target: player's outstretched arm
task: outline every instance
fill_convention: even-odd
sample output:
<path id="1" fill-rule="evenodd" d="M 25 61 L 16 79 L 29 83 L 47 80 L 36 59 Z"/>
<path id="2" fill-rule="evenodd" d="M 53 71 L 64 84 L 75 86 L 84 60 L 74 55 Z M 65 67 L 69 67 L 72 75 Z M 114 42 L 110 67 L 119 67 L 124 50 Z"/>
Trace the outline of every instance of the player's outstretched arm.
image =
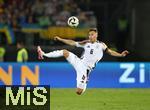
<path id="1" fill-rule="evenodd" d="M 107 53 L 112 56 L 119 57 L 124 57 L 130 53 L 126 50 L 120 53 L 113 50 L 109 49 L 105 43 L 103 43 L 104 49 L 106 49 L 106 53 Z"/>
<path id="2" fill-rule="evenodd" d="M 57 40 L 64 43 L 68 45 L 75 46 L 76 44 L 76 42 L 72 40 L 64 39 L 57 36 L 53 38 L 55 39 L 53 40 Z"/>
<path id="3" fill-rule="evenodd" d="M 112 56 L 119 57 L 124 57 L 128 54 L 130 53 L 126 50 L 120 53 L 117 52 L 108 48 L 107 48 L 106 52 L 110 55 Z"/>

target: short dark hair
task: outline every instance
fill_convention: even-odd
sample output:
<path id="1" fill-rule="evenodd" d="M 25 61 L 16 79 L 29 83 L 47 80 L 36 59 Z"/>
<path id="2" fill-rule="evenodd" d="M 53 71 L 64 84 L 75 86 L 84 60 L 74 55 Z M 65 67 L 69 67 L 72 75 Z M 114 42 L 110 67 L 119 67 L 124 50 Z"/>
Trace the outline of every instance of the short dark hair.
<path id="1" fill-rule="evenodd" d="M 97 32 L 97 28 L 92 28 L 88 30 L 90 31 L 89 32 L 93 31 Z"/>

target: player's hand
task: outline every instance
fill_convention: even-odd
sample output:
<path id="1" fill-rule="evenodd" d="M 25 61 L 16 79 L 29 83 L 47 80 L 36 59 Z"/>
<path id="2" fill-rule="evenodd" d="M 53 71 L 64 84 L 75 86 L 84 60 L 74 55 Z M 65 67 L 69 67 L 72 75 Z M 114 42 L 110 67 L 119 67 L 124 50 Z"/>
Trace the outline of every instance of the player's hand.
<path id="1" fill-rule="evenodd" d="M 126 50 L 121 53 L 122 57 L 124 57 L 130 53 Z"/>
<path id="2" fill-rule="evenodd" d="M 54 39 L 54 40 L 58 41 L 57 40 L 59 41 L 61 38 L 57 36 L 55 36 Z"/>

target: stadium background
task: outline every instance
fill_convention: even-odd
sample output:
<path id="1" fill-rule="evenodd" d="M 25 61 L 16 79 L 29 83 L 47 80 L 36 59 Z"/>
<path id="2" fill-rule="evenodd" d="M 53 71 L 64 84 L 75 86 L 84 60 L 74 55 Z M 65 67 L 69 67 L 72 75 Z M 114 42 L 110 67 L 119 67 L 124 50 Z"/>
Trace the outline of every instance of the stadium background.
<path id="1" fill-rule="evenodd" d="M 52 89 L 52 108 L 55 110 L 69 110 L 74 107 L 74 110 L 86 109 L 87 110 L 87 103 L 82 103 L 83 106 L 68 102 L 74 98 L 76 103 L 78 101 L 85 101 L 91 99 L 92 103 L 88 105 L 89 110 L 97 110 L 101 109 L 108 110 L 112 109 L 119 110 L 130 110 L 134 109 L 139 110 L 150 110 L 149 102 L 150 90 L 145 88 L 150 88 L 150 63 L 149 65 L 150 57 L 150 43 L 149 45 L 150 37 L 149 25 L 150 11 L 150 0 L 71 0 L 0 0 L 0 61 L 1 59 L 0 68 L 0 85 L 7 84 L 9 85 L 14 84 L 49 84 L 54 88 L 76 88 L 75 73 L 72 67 L 68 64 L 64 58 L 50 59 L 45 58 L 43 61 L 37 59 L 37 54 L 36 49 L 37 45 L 41 45 L 42 49 L 47 52 L 58 49 L 67 49 L 80 56 L 83 50 L 79 48 L 68 46 L 62 43 L 54 41 L 53 38 L 57 35 L 63 38 L 67 38 L 79 41 L 83 40 L 87 38 L 87 33 L 89 28 L 97 27 L 99 34 L 99 40 L 105 42 L 110 48 L 120 52 L 125 49 L 129 50 L 130 54 L 124 58 L 116 58 L 105 54 L 102 60 L 98 65 L 96 69 L 92 72 L 90 81 L 88 87 L 97 89 L 90 89 L 85 92 L 87 92 L 81 99 L 74 95 L 74 89 Z M 23 42 L 28 52 L 29 58 L 27 62 L 20 63 L 16 62 L 18 49 L 16 44 L 19 42 Z M 80 23 L 77 28 L 70 28 L 67 24 L 67 20 L 70 15 L 78 16 Z M 129 67 L 132 71 L 128 73 L 127 79 L 120 83 L 120 78 Z M 98 88 L 140 88 L 138 89 L 100 89 Z M 33 77 L 28 77 L 28 75 L 33 75 Z M 106 107 L 107 103 L 112 103 Z M 98 96 L 103 99 L 97 99 Z M 122 65 L 127 65 L 124 67 L 120 66 Z M 105 100 L 106 96 L 109 100 Z M 128 99 L 133 99 L 133 102 Z M 122 97 L 119 99 L 115 97 Z M 134 94 L 133 97 L 130 93 Z M 69 94 L 66 94 L 67 90 Z M 105 98 L 102 94 L 105 94 Z M 112 97 L 115 99 L 112 101 Z M 96 102 L 99 101 L 99 104 Z"/>

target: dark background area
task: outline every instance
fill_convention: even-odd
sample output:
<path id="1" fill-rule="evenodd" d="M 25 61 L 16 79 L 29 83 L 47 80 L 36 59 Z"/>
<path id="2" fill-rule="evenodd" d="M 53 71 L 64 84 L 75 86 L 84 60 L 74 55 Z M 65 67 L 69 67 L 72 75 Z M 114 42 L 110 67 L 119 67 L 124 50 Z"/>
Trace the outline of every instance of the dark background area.
<path id="1" fill-rule="evenodd" d="M 149 38 L 150 33 L 149 28 L 150 30 L 150 20 L 149 22 L 150 16 L 150 1 L 148 0 L 79 0 L 81 1 L 75 0 L 70 0 L 71 2 L 69 3 L 76 3 L 79 9 L 83 11 L 77 13 L 86 12 L 93 12 L 92 17 L 93 15 L 96 19 L 97 23 L 96 27 L 98 28 L 99 34 L 99 40 L 104 42 L 111 48 L 113 48 L 120 52 L 126 49 L 130 51 L 130 54 L 125 58 L 115 58 L 110 56 L 106 54 L 102 60 L 103 61 L 131 61 L 129 62 L 136 61 L 150 61 L 150 51 L 149 53 L 150 47 L 150 36 Z M 0 46 L 4 47 L 6 51 L 6 53 L 4 57 L 4 61 L 8 62 L 11 61 L 16 61 L 17 51 L 18 51 L 16 47 L 16 42 L 21 41 L 19 40 L 24 41 L 24 42 L 29 54 L 29 61 L 38 61 L 37 58 L 36 46 L 41 44 L 42 49 L 47 52 L 58 49 L 67 49 L 80 56 L 83 50 L 79 48 L 64 45 L 63 43 L 57 42 L 50 39 L 45 39 L 41 37 L 38 33 L 30 33 L 32 34 L 22 32 L 21 30 L 22 26 L 14 23 L 15 19 L 17 21 L 19 20 L 14 17 L 14 22 L 12 19 L 12 23 L 9 24 L 5 22 L 1 19 L 0 25 L 10 25 L 14 32 L 15 39 L 16 39 L 14 43 L 12 44 L 8 44 L 6 37 L 4 33 L 0 32 Z M 121 31 L 118 25 L 120 19 L 126 20 L 126 26 L 125 30 Z M 60 58 L 56 59 L 46 59 L 43 61 L 65 61 L 65 59 L 63 58 Z M 52 26 L 60 26 L 56 24 L 58 23 L 54 23 L 40 28 L 46 28 Z M 32 9 L 32 7 L 35 1 L 30 2 L 25 0 L 28 5 L 25 7 L 31 6 Z M 3 8 L 7 8 L 9 1 L 7 4 L 4 0 L 4 3 Z M 33 14 L 31 16 L 36 18 L 40 16 L 45 16 L 43 15 L 38 15 L 38 16 Z M 36 23 L 36 19 L 33 19 L 33 23 L 27 23 L 30 24 Z M 20 12 L 15 11 L 17 12 L 13 12 L 13 15 L 18 15 L 16 14 Z M 82 37 L 81 39 L 78 38 L 73 40 L 84 40 Z M 47 2 L 55 2 L 55 0 L 50 0 Z M 45 0 L 37 0 L 42 3 Z M 30 14 L 27 14 L 27 18 L 29 19 Z M 76 11 L 77 11 L 76 5 L 74 9 Z M 84 22 L 89 22 L 85 20 Z M 14 1 L 18 1 L 16 0 L 11 0 Z M 75 12 L 72 12 L 73 15 Z M 67 25 L 63 25 L 66 26 L 67 28 Z M 90 28 L 90 24 L 89 27 L 87 26 L 89 28 Z M 11 5 L 14 3 L 10 4 Z"/>

